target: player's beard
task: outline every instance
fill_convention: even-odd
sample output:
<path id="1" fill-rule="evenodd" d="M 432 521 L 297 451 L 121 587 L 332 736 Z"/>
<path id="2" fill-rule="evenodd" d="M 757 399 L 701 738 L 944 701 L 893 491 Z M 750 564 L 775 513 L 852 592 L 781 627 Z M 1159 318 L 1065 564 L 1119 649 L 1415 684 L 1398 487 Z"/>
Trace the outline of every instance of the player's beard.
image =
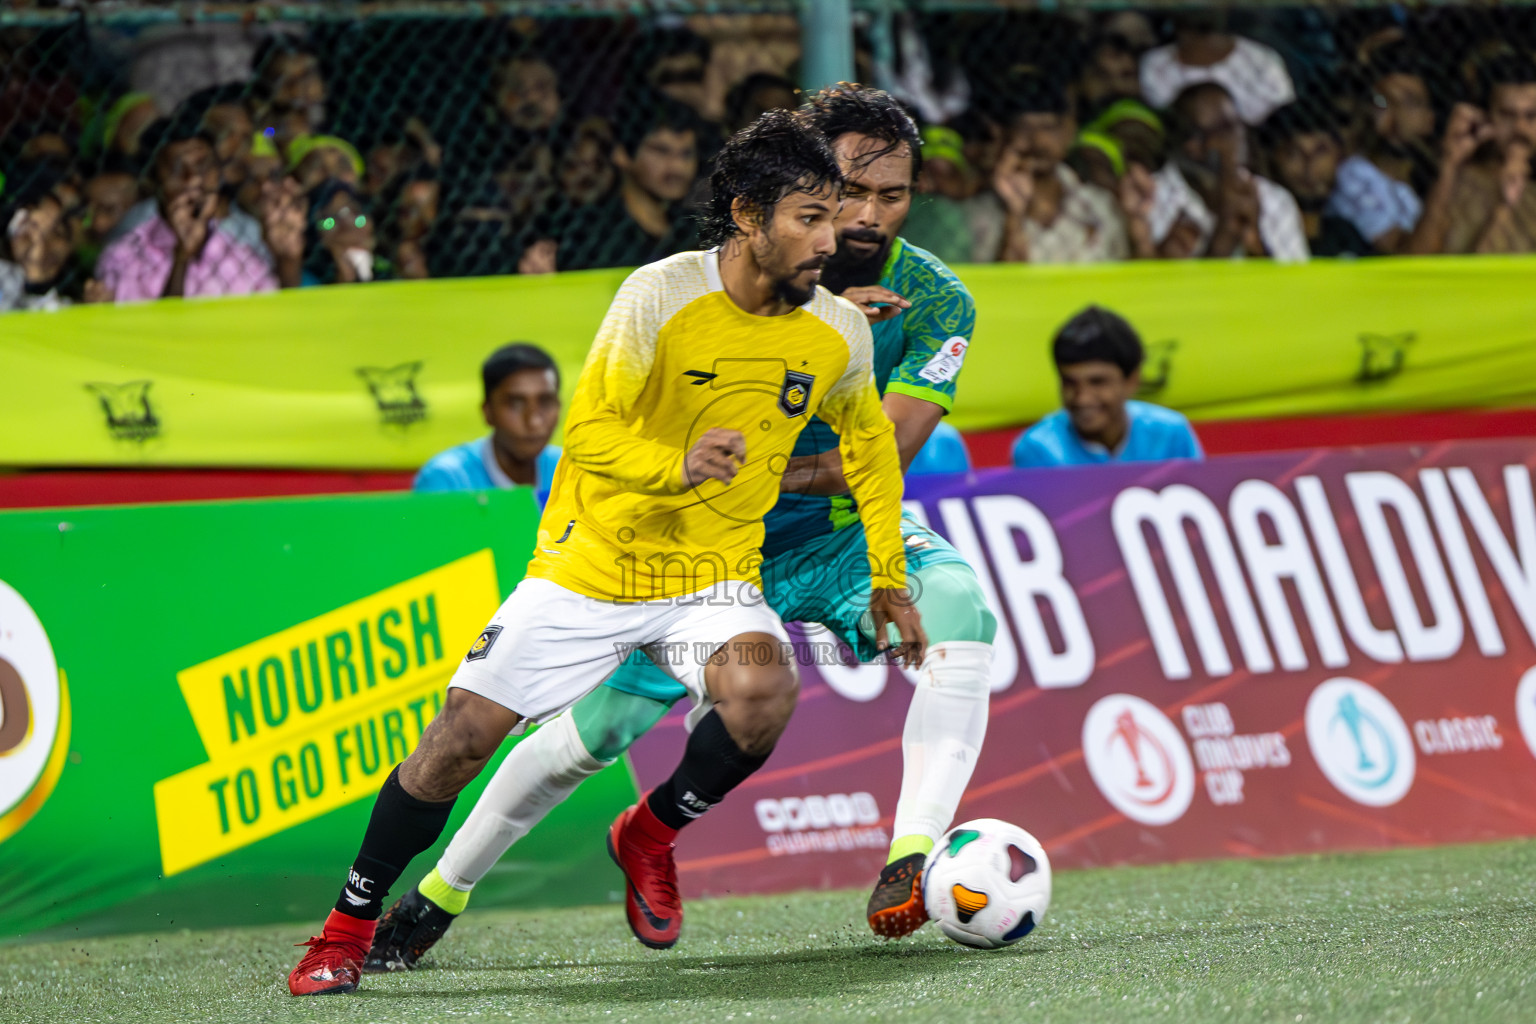
<path id="1" fill-rule="evenodd" d="M 892 246 L 892 238 L 868 229 L 849 228 L 839 236 L 837 250 L 828 260 L 820 282 L 834 294 L 840 294 L 849 287 L 877 285 L 881 277 Z M 879 247 L 868 256 L 855 255 L 843 242 L 848 238 L 858 241 L 879 243 Z"/>
<path id="2" fill-rule="evenodd" d="M 793 280 L 804 270 L 821 268 L 825 265 L 820 258 L 803 264 L 793 269 L 788 277 L 776 277 L 773 285 L 776 296 L 790 306 L 799 307 L 810 301 L 815 292 L 815 283 L 803 288 Z"/>

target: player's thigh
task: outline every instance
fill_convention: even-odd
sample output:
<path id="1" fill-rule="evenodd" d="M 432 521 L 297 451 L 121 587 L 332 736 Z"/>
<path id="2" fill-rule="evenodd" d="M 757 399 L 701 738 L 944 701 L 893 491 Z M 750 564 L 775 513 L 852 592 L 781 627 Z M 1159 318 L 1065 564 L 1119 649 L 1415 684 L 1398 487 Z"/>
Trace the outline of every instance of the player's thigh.
<path id="1" fill-rule="evenodd" d="M 448 686 L 472 692 L 509 710 L 531 723 L 553 718 L 600 684 L 619 667 L 635 643 L 647 638 L 647 629 L 655 629 L 656 610 L 646 605 L 605 602 L 576 593 L 543 579 L 524 579 L 500 607 L 456 671 Z"/>
<path id="2" fill-rule="evenodd" d="M 859 615 L 867 608 L 869 589 L 867 547 L 862 528 L 856 524 L 811 540 L 765 561 L 762 567 L 763 592 L 782 621 L 799 623 L 805 644 L 815 649 L 824 644 L 837 649 L 841 640 L 853 645 Z M 816 650 L 801 653 L 815 659 L 829 653 Z"/>
<path id="3" fill-rule="evenodd" d="M 763 697 L 793 697 L 798 680 L 783 623 L 756 585 L 733 581 L 712 588 L 707 599 L 682 605 L 667 631 L 666 648 L 684 652 L 679 664 L 667 664 L 667 671 L 688 690 L 700 707 L 730 699 L 757 699 Z"/>

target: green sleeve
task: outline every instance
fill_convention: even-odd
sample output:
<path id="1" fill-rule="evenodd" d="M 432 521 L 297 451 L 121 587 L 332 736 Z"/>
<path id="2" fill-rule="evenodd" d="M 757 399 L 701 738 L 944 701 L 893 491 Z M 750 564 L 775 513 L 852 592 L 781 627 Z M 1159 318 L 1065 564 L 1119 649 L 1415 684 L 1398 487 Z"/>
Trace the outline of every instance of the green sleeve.
<path id="1" fill-rule="evenodd" d="M 925 266 L 902 294 L 912 302 L 903 319 L 904 345 L 903 357 L 889 377 L 885 390 L 931 401 L 948 411 L 952 409 L 958 378 L 975 326 L 975 304 L 964 285 L 952 275 L 939 273 L 932 266 Z"/>

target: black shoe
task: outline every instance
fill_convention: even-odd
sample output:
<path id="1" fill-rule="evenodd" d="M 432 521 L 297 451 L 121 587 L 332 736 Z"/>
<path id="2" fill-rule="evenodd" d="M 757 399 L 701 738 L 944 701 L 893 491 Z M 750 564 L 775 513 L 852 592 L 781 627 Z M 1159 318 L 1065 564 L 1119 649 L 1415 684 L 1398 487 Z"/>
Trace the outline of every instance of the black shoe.
<path id="1" fill-rule="evenodd" d="M 867 917 L 872 931 L 877 935 L 888 938 L 901 938 L 913 933 L 929 920 L 922 895 L 921 880 L 926 857 L 920 853 L 915 853 L 887 865 L 883 868 L 867 907 Z"/>
<path id="2" fill-rule="evenodd" d="M 414 969 L 421 958 L 446 932 L 456 916 L 441 909 L 413 888 L 390 908 L 378 922 L 371 949 L 362 965 L 363 973 L 381 974 Z"/>

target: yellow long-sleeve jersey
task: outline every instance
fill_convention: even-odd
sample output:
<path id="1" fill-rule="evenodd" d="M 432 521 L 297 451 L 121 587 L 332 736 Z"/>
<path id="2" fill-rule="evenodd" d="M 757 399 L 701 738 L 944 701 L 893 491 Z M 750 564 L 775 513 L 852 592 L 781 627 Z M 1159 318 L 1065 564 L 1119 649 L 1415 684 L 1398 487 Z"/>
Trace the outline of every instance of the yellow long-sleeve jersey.
<path id="1" fill-rule="evenodd" d="M 553 481 L 528 574 L 599 599 L 642 602 L 686 595 L 730 579 L 758 583 L 764 516 L 779 497 L 779 483 L 799 432 L 817 414 L 838 433 L 845 477 L 861 509 L 875 587 L 904 586 L 905 565 L 899 525 L 902 476 L 893 425 L 883 412 L 872 371 L 872 336 L 865 317 L 855 306 L 818 287 L 811 301 L 785 315 L 768 317 L 745 313 L 723 291 L 716 252 L 691 252 L 640 268 L 624 282 L 608 311 L 577 383 L 566 422 L 563 455 Z M 684 478 L 683 457 L 703 432 L 716 427 L 738 430 L 745 436 L 746 462 L 730 485 L 709 479 L 691 487 Z"/>

